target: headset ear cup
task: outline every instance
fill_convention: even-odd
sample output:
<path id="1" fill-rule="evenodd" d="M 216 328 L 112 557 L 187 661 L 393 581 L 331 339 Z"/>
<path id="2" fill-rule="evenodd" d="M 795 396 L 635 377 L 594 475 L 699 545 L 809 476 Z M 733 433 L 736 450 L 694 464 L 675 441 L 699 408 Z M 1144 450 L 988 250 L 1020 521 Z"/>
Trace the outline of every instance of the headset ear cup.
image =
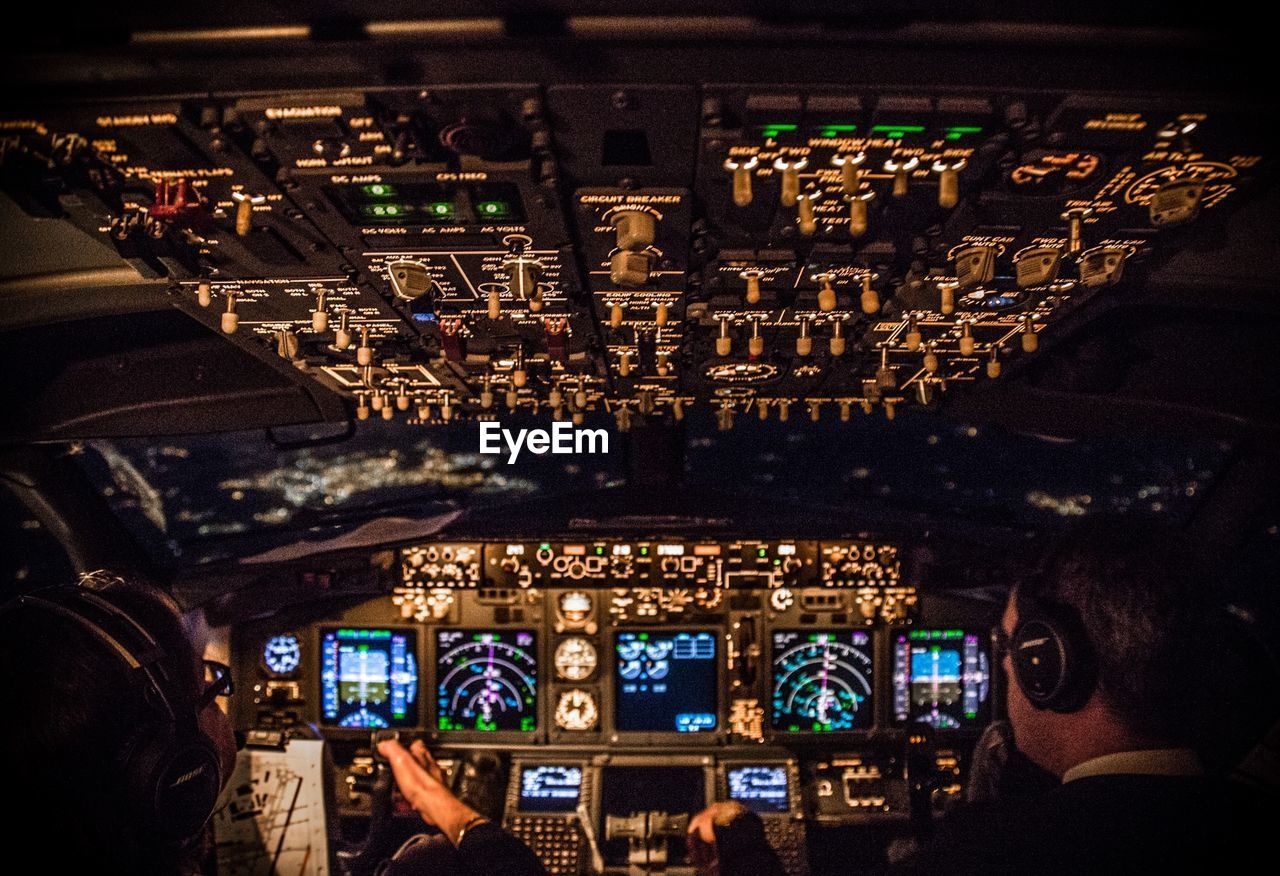
<path id="1" fill-rule="evenodd" d="M 127 746 L 127 757 L 122 765 L 123 775 L 128 784 L 131 809 L 146 827 L 149 834 L 165 844 L 183 843 L 198 835 L 212 813 L 221 788 L 220 764 L 214 747 L 202 738 L 178 740 L 170 727 L 152 724 L 141 728 Z"/>
<path id="2" fill-rule="evenodd" d="M 1053 616 L 1032 600 L 1023 598 L 1019 602 L 1020 621 L 1011 641 L 1011 658 L 1016 682 L 1026 698 L 1035 708 L 1064 713 L 1077 711 L 1087 702 L 1094 689 L 1096 678 L 1091 652 L 1085 632 Z"/>

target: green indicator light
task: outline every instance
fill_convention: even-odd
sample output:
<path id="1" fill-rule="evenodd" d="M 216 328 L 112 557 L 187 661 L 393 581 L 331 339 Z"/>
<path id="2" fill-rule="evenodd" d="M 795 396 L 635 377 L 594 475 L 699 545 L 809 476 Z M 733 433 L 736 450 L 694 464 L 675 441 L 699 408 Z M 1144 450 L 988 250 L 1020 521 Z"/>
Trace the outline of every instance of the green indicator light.
<path id="1" fill-rule="evenodd" d="M 824 138 L 835 138 L 845 134 L 851 133 L 857 131 L 857 125 L 853 124 L 830 124 L 823 126 L 819 135 Z"/>
<path id="2" fill-rule="evenodd" d="M 948 133 L 969 134 L 977 134 L 982 132 L 983 128 L 979 126 L 951 126 L 946 129 Z"/>
<path id="3" fill-rule="evenodd" d="M 887 138 L 894 139 L 901 139 L 908 133 L 923 133 L 926 128 L 922 125 L 877 125 L 872 128 L 872 133 L 883 133 Z"/>
<path id="4" fill-rule="evenodd" d="M 490 217 L 499 217 L 508 215 L 509 211 L 509 206 L 506 202 L 498 201 L 484 201 L 476 203 L 476 210 L 480 215 Z"/>
<path id="5" fill-rule="evenodd" d="M 604 547 L 600 546 L 595 547 L 595 553 L 599 556 L 604 554 Z"/>
<path id="6" fill-rule="evenodd" d="M 761 547 L 758 551 L 758 558 L 765 558 L 767 555 L 767 549 Z"/>
<path id="7" fill-rule="evenodd" d="M 448 216 L 453 214 L 453 204 L 450 202 L 435 202 L 425 205 L 426 212 L 436 216 Z"/>
<path id="8" fill-rule="evenodd" d="M 403 204 L 388 203 L 386 204 L 376 204 L 367 206 L 363 209 L 366 215 L 379 218 L 391 218 L 403 216 L 407 212 L 407 208 Z"/>
<path id="9" fill-rule="evenodd" d="M 643 556 L 647 556 L 650 550 L 646 547 L 641 547 L 640 550 L 640 554 Z"/>
<path id="10" fill-rule="evenodd" d="M 783 133 L 795 133 L 798 129 L 797 124 L 780 123 L 761 125 L 761 133 L 764 138 L 775 138 Z"/>
<path id="11" fill-rule="evenodd" d="M 636 637 L 640 640 L 647 640 L 650 636 L 646 633 L 639 633 Z"/>
<path id="12" fill-rule="evenodd" d="M 388 184 L 377 183 L 375 184 L 368 184 L 361 187 L 364 194 L 371 197 L 390 197 L 396 194 L 395 187 Z"/>
<path id="13" fill-rule="evenodd" d="M 549 551 L 551 547 L 549 543 L 541 543 L 539 546 L 539 550 L 544 551 Z"/>

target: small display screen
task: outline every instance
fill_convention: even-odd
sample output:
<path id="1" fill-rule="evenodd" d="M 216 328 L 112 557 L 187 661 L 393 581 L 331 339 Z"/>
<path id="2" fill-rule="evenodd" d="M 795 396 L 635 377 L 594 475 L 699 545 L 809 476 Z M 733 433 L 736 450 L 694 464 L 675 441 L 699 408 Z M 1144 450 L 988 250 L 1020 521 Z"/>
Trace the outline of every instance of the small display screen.
<path id="1" fill-rule="evenodd" d="M 531 732 L 537 729 L 537 655 L 534 632 L 517 630 L 439 630 L 437 634 L 436 682 L 437 692 L 437 726 L 438 730 L 497 731 Z"/>
<path id="2" fill-rule="evenodd" d="M 715 634 L 709 632 L 644 631 L 615 633 L 616 728 L 620 731 L 697 733 L 714 731 L 718 725 L 717 647 Z"/>
<path id="3" fill-rule="evenodd" d="M 873 683 L 871 638 L 862 630 L 775 630 L 772 639 L 772 690 L 771 727 L 782 732 L 837 732 L 863 729 L 871 726 L 873 720 L 872 699 Z"/>
<path id="4" fill-rule="evenodd" d="M 543 766 L 522 768 L 520 783 L 519 810 L 527 812 L 574 812 L 580 796 L 583 772 L 580 766 Z"/>
<path id="5" fill-rule="evenodd" d="M 897 722 L 924 722 L 938 729 L 956 729 L 986 724 L 990 682 L 989 659 L 983 635 L 956 629 L 913 629 L 897 632 L 894 647 L 894 711 Z"/>
<path id="6" fill-rule="evenodd" d="M 415 725 L 418 677 L 415 653 L 416 638 L 412 631 L 360 628 L 321 629 L 321 684 L 322 724 L 347 728 L 378 728 Z"/>
<path id="7" fill-rule="evenodd" d="M 727 768 L 728 798 L 739 802 L 755 813 L 785 813 L 791 811 L 786 767 L 782 765 L 750 765 Z"/>

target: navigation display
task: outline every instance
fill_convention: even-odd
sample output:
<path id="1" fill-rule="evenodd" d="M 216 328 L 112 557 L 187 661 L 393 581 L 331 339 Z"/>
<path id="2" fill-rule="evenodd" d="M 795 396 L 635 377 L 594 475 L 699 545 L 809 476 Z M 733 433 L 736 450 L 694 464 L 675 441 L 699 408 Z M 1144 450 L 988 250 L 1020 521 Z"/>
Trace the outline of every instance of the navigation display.
<path id="1" fill-rule="evenodd" d="M 748 809 L 757 813 L 785 813 L 791 811 L 786 767 L 782 765 L 748 765 L 727 768 L 728 799 L 740 802 Z"/>
<path id="2" fill-rule="evenodd" d="M 545 765 L 522 768 L 518 809 L 525 812 L 574 812 L 579 799 L 583 774 L 580 766 L 562 766 Z"/>
<path id="3" fill-rule="evenodd" d="M 784 732 L 834 732 L 856 730 L 870 727 L 873 719 L 872 700 L 872 659 L 870 636 L 862 630 L 812 630 L 774 631 L 772 639 L 772 692 L 771 727 Z"/>
<path id="4" fill-rule="evenodd" d="M 954 729 L 981 726 L 986 723 L 990 683 L 989 658 L 981 635 L 956 629 L 913 629 L 898 632 L 894 645 L 894 718 L 899 722 L 923 721 L 937 729 Z"/>
<path id="5" fill-rule="evenodd" d="M 347 728 L 378 728 L 417 725 L 416 707 L 418 676 L 415 654 L 416 639 L 413 631 L 359 628 L 330 628 L 321 630 L 321 682 L 322 724 Z"/>
<path id="6" fill-rule="evenodd" d="M 645 632 L 616 632 L 615 637 L 616 728 L 620 731 L 697 733 L 714 731 L 718 725 L 717 642 L 712 632 L 649 631 Z"/>
<path id="7" fill-rule="evenodd" d="M 437 726 L 438 730 L 499 731 L 527 732 L 537 730 L 537 655 L 534 632 L 510 630 L 439 630 L 437 634 L 436 682 L 437 696 Z"/>

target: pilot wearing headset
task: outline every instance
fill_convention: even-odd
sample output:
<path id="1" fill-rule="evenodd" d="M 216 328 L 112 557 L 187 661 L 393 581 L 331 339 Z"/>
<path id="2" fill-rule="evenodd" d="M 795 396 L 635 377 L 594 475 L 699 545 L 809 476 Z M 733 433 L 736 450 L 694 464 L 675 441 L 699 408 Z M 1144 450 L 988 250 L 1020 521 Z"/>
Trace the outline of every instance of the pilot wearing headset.
<path id="1" fill-rule="evenodd" d="M 890 868 L 901 873 L 1170 873 L 1231 871 L 1248 860 L 1248 848 L 1261 846 L 1264 820 L 1275 807 L 1254 790 L 1208 774 L 1192 745 L 1215 715 L 1206 714 L 1214 658 L 1205 620 L 1211 613 L 1202 597 L 1214 581 L 1200 572 L 1184 542 L 1167 536 L 1089 527 L 1075 532 L 1040 572 L 1012 589 L 997 631 L 998 655 L 1007 680 L 1006 705 L 1012 740 L 998 732 L 985 734 L 974 760 L 985 765 L 969 788 L 970 805 L 962 806 L 917 852 Z M 721 802 L 690 820 L 690 847 L 704 872 L 727 876 L 759 872 L 759 856 L 742 843 L 722 843 L 727 826 L 749 818 Z M 1052 784 L 1047 788 L 1025 769 L 1000 775 L 1000 764 L 1028 763 Z"/>
<path id="2" fill-rule="evenodd" d="M 42 872 L 173 874 L 195 871 L 205 854 L 205 827 L 235 762 L 235 734 L 215 699 L 230 692 L 230 673 L 224 665 L 199 659 L 175 603 L 163 592 L 99 574 L 87 576 L 78 586 L 52 587 L 14 598 L 0 608 L 0 693 L 4 700 L 3 738 L 9 801 L 6 829 L 11 854 L 39 855 Z"/>

